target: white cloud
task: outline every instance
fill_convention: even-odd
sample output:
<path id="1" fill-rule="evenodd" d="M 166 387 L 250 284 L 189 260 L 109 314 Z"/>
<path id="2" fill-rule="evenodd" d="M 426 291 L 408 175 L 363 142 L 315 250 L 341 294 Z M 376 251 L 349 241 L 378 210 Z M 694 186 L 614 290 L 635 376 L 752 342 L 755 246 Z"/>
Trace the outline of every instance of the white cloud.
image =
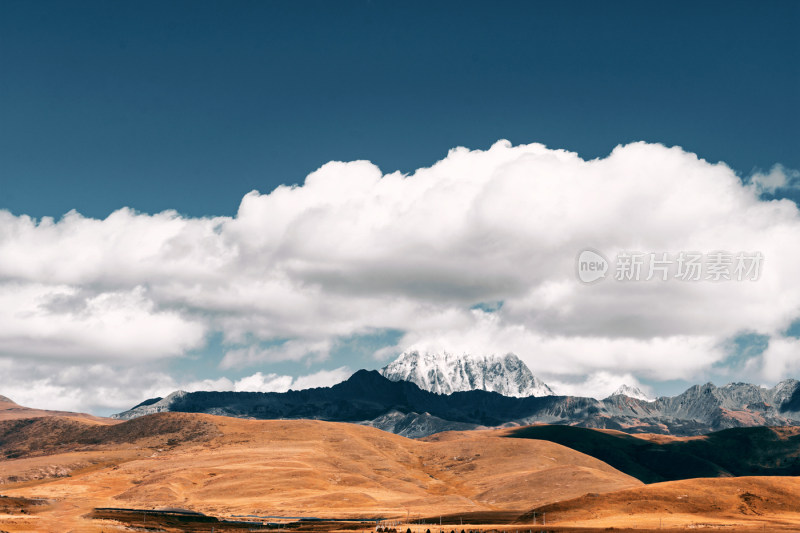
<path id="1" fill-rule="evenodd" d="M 396 349 L 425 345 L 457 351 L 516 352 L 538 373 L 567 382 L 601 372 L 659 379 L 688 379 L 726 357 L 720 347 L 737 332 L 748 331 L 776 338 L 800 315 L 800 284 L 796 274 L 800 256 L 800 214 L 792 201 L 762 201 L 759 193 L 792 184 L 797 172 L 778 166 L 743 183 L 725 164 L 711 164 L 680 149 L 642 142 L 618 147 L 607 157 L 586 162 L 575 154 L 534 144 L 514 147 L 503 141 L 484 151 L 455 148 L 442 161 L 409 175 L 383 173 L 369 162 L 330 162 L 308 176 L 302 187 L 280 187 L 269 194 L 247 193 L 235 217 L 187 218 L 170 211 L 150 216 L 123 209 L 100 221 L 71 212 L 58 221 L 0 214 L 0 357 L 60 361 L 66 365 L 93 359 L 122 369 L 187 353 L 215 331 L 223 334 L 223 369 L 288 360 L 315 362 L 330 358 L 336 339 L 386 328 L 406 332 Z M 699 283 L 661 282 L 579 284 L 574 275 L 575 256 L 586 246 L 603 252 L 760 251 L 765 258 L 761 278 L 756 282 Z M 763 376 L 777 379 L 797 370 L 789 364 L 764 367 Z M 504 302 L 494 314 L 469 310 L 479 302 Z"/>
<path id="2" fill-rule="evenodd" d="M 230 391 L 234 390 L 234 382 L 230 379 L 226 377 L 222 377 L 215 379 L 204 379 L 182 384 L 177 384 L 173 385 L 170 391 L 181 390 L 188 392 L 205 391 Z M 158 396 L 163 396 L 166 394 L 161 394 Z"/>
<path id="3" fill-rule="evenodd" d="M 602 400 L 617 391 L 621 385 L 626 385 L 638 388 L 648 396 L 653 397 L 651 388 L 643 385 L 632 374 L 616 374 L 604 371 L 598 371 L 587 376 L 582 381 L 576 382 L 569 382 L 555 381 L 548 383 L 557 394 L 562 395 L 590 397 Z"/>
<path id="4" fill-rule="evenodd" d="M 52 361 L 37 363 L 16 361 L 12 359 L 0 359 L 0 391 L 18 404 L 35 408 L 109 414 L 128 409 L 148 398 L 163 397 L 177 390 L 193 392 L 210 390 L 217 391 L 281 392 L 333 385 L 349 378 L 353 371 L 344 366 L 330 370 L 322 370 L 297 377 L 259 372 L 235 380 L 224 376 L 218 378 L 189 381 L 178 379 L 160 368 L 133 367 L 127 368 L 98 363 L 87 365 L 67 365 Z"/>
<path id="5" fill-rule="evenodd" d="M 97 363 L 86 365 L 71 364 L 58 361 L 35 361 L 6 358 L 0 360 L 0 388 L 5 396 L 24 406 L 46 409 L 101 413 L 105 414 L 129 408 L 145 399 L 165 395 L 177 389 L 175 380 L 161 369 L 144 366 L 123 368 L 108 364 Z"/>
<path id="6" fill-rule="evenodd" d="M 297 390 L 302 390 L 311 388 L 326 387 L 337 384 L 347 379 L 352 375 L 352 371 L 346 367 L 340 367 L 329 371 L 323 370 L 307 375 L 298 377 L 291 387 Z"/>
<path id="7" fill-rule="evenodd" d="M 103 359 L 135 356 L 138 360 L 176 356 L 203 344 L 204 327 L 198 320 L 174 310 L 157 308 L 140 285 L 126 290 L 112 290 L 96 293 L 83 293 L 78 287 L 48 284 L 12 282 L 0 285 L 0 355 L 43 358 L 62 357 L 81 359 Z"/>
<path id="8" fill-rule="evenodd" d="M 534 331 L 523 324 L 508 324 L 505 318 L 497 314 L 472 311 L 473 319 L 461 329 L 426 330 L 407 334 L 390 353 L 394 353 L 405 348 L 425 352 L 437 353 L 443 351 L 454 353 L 496 354 L 515 353 L 539 376 L 549 383 L 555 383 L 566 377 L 583 376 L 606 369 L 656 380 L 689 379 L 698 372 L 725 358 L 726 352 L 723 345 L 719 345 L 715 337 L 708 335 L 681 335 L 642 337 L 633 336 L 549 335 Z"/>
<path id="9" fill-rule="evenodd" d="M 238 391 L 271 392 L 284 392 L 290 389 L 293 382 L 292 376 L 282 376 L 272 373 L 263 375 L 260 371 L 250 376 L 241 379 L 236 382 L 234 389 Z"/>
<path id="10" fill-rule="evenodd" d="M 259 372 L 236 381 L 233 390 L 238 391 L 271 392 L 285 392 L 291 389 L 302 390 L 311 388 L 332 386 L 347 379 L 352 373 L 347 367 L 340 367 L 333 370 L 322 370 L 315 373 L 295 378 L 288 376 L 271 373 L 265 375 Z"/>
<path id="11" fill-rule="evenodd" d="M 769 344 L 763 353 L 759 356 L 749 361 L 749 369 L 757 372 L 766 379 L 773 382 L 778 381 L 789 376 L 798 380 L 800 371 L 800 339 L 789 337 L 779 337 L 770 339 Z"/>
<path id="12" fill-rule="evenodd" d="M 751 186 L 755 188 L 759 193 L 773 193 L 779 189 L 800 187 L 800 171 L 793 169 L 789 169 L 780 164 L 775 164 L 768 173 L 760 172 L 755 172 L 749 179 Z"/>

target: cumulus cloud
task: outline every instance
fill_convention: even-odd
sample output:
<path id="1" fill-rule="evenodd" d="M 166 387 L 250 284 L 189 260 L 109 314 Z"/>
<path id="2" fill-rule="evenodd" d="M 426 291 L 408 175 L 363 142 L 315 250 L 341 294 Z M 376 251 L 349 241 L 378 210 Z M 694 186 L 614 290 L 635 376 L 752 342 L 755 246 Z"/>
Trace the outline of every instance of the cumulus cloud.
<path id="1" fill-rule="evenodd" d="M 341 382 L 348 378 L 353 373 L 346 367 L 340 367 L 333 370 L 323 370 L 307 375 L 294 378 L 290 376 L 280 375 L 272 373 L 265 375 L 259 372 L 236 381 L 232 390 L 239 391 L 270 392 L 285 392 L 291 389 L 298 390 L 331 386 Z"/>
<path id="2" fill-rule="evenodd" d="M 41 282 L 26 283 L 13 282 L 0 284 L 0 355 L 47 358 L 62 357 L 77 359 L 102 359 L 134 356 L 139 360 L 175 356 L 202 345 L 205 329 L 198 320 L 166 308 L 158 309 L 140 285 L 129 289 L 84 293 L 79 286 L 54 285 Z"/>
<path id="3" fill-rule="evenodd" d="M 549 384 L 556 394 L 563 395 L 589 397 L 595 398 L 599 400 L 606 398 L 618 390 L 621 385 L 626 385 L 638 388 L 651 398 L 654 396 L 650 387 L 641 384 L 636 377 L 630 374 L 617 374 L 605 371 L 599 371 L 589 375 L 583 380 L 579 382 L 568 382 L 554 381 Z"/>
<path id="4" fill-rule="evenodd" d="M 494 354 L 515 353 L 549 383 L 559 381 L 559 376 L 584 375 L 606 369 L 658 380 L 687 379 L 726 356 L 725 347 L 712 335 L 676 335 L 643 337 L 622 335 L 618 336 L 548 334 L 534 331 L 521 324 L 508 324 L 505 317 L 473 310 L 473 319 L 462 329 L 427 330 L 407 334 L 394 348 L 395 353 L 408 349 L 424 352 L 437 353 L 441 352 Z"/>
<path id="5" fill-rule="evenodd" d="M 285 392 L 289 390 L 303 390 L 311 388 L 332 386 L 345 380 L 351 376 L 352 372 L 349 368 L 343 366 L 332 370 L 322 370 L 306 375 L 296 377 L 274 373 L 267 373 L 257 372 L 249 376 L 234 380 L 224 377 L 191 382 L 184 384 L 177 384 L 176 387 L 189 392 L 208 390 L 214 391 L 259 392 Z"/>
<path id="6" fill-rule="evenodd" d="M 780 189 L 795 188 L 800 187 L 800 171 L 795 169 L 789 169 L 780 164 L 775 164 L 768 173 L 762 172 L 755 172 L 750 178 L 750 185 L 756 189 L 759 193 L 774 193 Z"/>
<path id="7" fill-rule="evenodd" d="M 129 408 L 147 398 L 163 396 L 175 390 L 176 381 L 161 369 L 151 369 L 146 366 L 120 367 L 105 363 L 74 364 L 51 360 L 41 361 L 4 358 L 0 360 L 0 388 L 4 395 L 21 405 L 38 408 L 99 413 L 106 414 Z"/>
<path id="8" fill-rule="evenodd" d="M 748 369 L 756 375 L 761 375 L 765 379 L 771 382 L 775 382 L 787 377 L 793 377 L 800 380 L 800 339 L 792 337 L 779 337 L 770 339 L 769 344 L 762 354 L 751 359 L 748 363 Z"/>
<path id="9" fill-rule="evenodd" d="M 0 356 L 20 360 L 97 361 L 127 369 L 143 361 L 178 357 L 200 346 L 213 332 L 222 334 L 221 368 L 248 368 L 283 360 L 315 363 L 329 359 L 337 339 L 383 330 L 404 331 L 400 342 L 379 352 L 380 357 L 412 347 L 490 353 L 516 352 L 534 371 L 556 382 L 576 383 L 601 374 L 652 379 L 689 379 L 725 359 L 724 343 L 744 330 L 771 338 L 775 361 L 791 360 L 794 346 L 781 347 L 782 332 L 800 316 L 800 285 L 796 274 L 800 256 L 800 214 L 790 200 L 763 201 L 761 194 L 794 184 L 797 172 L 777 165 L 769 173 L 753 175 L 746 183 L 724 164 L 712 164 L 680 149 L 642 142 L 617 147 L 608 157 L 587 161 L 573 153 L 536 144 L 514 146 L 503 140 L 487 150 L 452 149 L 442 161 L 408 175 L 382 172 L 368 161 L 330 162 L 308 176 L 302 186 L 282 186 L 267 194 L 254 191 L 244 196 L 235 217 L 187 218 L 170 211 L 149 216 L 123 208 L 101 221 L 72 212 L 58 220 L 0 214 Z M 660 252 L 700 251 L 761 252 L 764 260 L 758 281 L 700 282 L 661 281 L 580 283 L 575 277 L 575 257 L 588 246 L 611 257 L 619 251 Z M 774 362 L 758 368 L 762 379 L 777 379 L 797 370 L 792 365 Z M 252 380 L 255 387 L 279 386 L 267 372 Z M 478 304 L 504 302 L 490 310 Z"/>
<path id="10" fill-rule="evenodd" d="M 323 370 L 296 377 L 271 373 L 258 372 L 238 379 L 233 379 L 223 376 L 217 378 L 189 381 L 182 380 L 159 368 L 135 367 L 121 368 L 115 365 L 96 363 L 83 365 L 63 364 L 52 361 L 34 363 L 16 361 L 12 359 L 0 359 L 0 388 L 4 395 L 21 405 L 37 408 L 110 414 L 128 409 L 147 398 L 163 397 L 176 390 L 193 391 L 229 391 L 282 392 L 334 385 L 347 379 L 353 372 L 344 366 L 330 370 Z"/>

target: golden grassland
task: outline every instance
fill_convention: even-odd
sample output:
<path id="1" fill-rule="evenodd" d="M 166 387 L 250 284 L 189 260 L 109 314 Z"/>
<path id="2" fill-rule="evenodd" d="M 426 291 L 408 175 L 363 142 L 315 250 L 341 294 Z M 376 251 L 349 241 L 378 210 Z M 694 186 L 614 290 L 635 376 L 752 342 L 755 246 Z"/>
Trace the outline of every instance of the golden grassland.
<path id="1" fill-rule="evenodd" d="M 59 415 L 25 422 L 6 421 L 19 424 L 18 439 L 0 448 L 8 458 L 0 462 L 0 494 L 8 497 L 47 499 L 48 505 L 0 505 L 0 530 L 11 532 L 32 531 L 75 532 L 130 531 L 129 527 L 156 527 L 152 516 L 148 525 L 92 518 L 94 508 L 187 509 L 222 518 L 240 515 L 370 518 L 381 517 L 404 523 L 398 529 L 437 533 L 441 528 L 407 523 L 426 518 L 429 524 L 441 517 L 445 533 L 481 517 L 484 524 L 469 529 L 533 530 L 533 512 L 537 512 L 537 528 L 546 512 L 548 531 L 568 528 L 721 528 L 726 531 L 769 530 L 800 531 L 800 481 L 794 478 L 731 478 L 701 479 L 646 485 L 598 460 L 549 441 L 505 438 L 506 430 L 440 433 L 417 441 L 356 424 L 301 420 L 256 421 L 198 414 L 163 413 L 120 424 Z M 195 531 L 188 529 L 161 524 L 162 531 Z"/>

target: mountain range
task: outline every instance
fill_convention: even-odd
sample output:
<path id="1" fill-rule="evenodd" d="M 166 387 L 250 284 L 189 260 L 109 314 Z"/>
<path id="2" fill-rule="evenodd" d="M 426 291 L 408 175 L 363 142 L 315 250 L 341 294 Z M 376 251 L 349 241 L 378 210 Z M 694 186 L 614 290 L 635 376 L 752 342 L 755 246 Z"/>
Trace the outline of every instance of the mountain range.
<path id="1" fill-rule="evenodd" d="M 212 414 L 255 419 L 313 419 L 361 423 L 405 436 L 420 437 L 447 430 L 545 423 L 618 430 L 630 433 L 653 433 L 683 436 L 698 435 L 721 429 L 764 425 L 785 426 L 800 425 L 800 381 L 787 380 L 770 389 L 744 383 L 738 383 L 717 387 L 710 383 L 691 387 L 680 395 L 647 401 L 623 395 L 613 395 L 603 400 L 570 396 L 512 397 L 489 391 L 477 390 L 439 394 L 424 390 L 410 381 L 391 381 L 376 371 L 360 370 L 344 382 L 328 387 L 278 393 L 240 392 L 178 391 L 164 398 L 154 398 L 113 417 L 119 419 L 130 419 L 149 414 L 168 411 Z"/>

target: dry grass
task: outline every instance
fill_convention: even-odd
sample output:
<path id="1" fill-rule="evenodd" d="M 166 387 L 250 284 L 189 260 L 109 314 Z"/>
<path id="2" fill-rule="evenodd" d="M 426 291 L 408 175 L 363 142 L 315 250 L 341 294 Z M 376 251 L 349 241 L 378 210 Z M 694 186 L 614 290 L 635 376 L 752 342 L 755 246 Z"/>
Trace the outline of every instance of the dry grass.
<path id="1" fill-rule="evenodd" d="M 191 509 L 222 518 L 245 514 L 339 518 L 393 517 L 400 519 L 444 516 L 442 528 L 431 526 L 431 533 L 449 532 L 457 522 L 498 522 L 466 528 L 524 533 L 532 529 L 532 514 L 513 527 L 507 524 L 529 508 L 548 515 L 548 531 L 588 531 L 594 528 L 626 528 L 639 531 L 655 530 L 716 529 L 723 531 L 800 531 L 800 517 L 793 506 L 800 500 L 800 478 L 728 478 L 687 480 L 646 486 L 598 460 L 552 442 L 530 439 L 508 439 L 506 430 L 443 433 L 416 441 L 360 425 L 316 421 L 260 421 L 180 413 L 163 413 L 115 425 L 98 425 L 91 421 L 57 418 L 21 424 L 22 431 L 0 443 L 24 451 L 20 457 L 0 462 L 6 482 L 0 493 L 17 498 L 46 498 L 54 503 L 33 513 L 19 513 L 11 507 L 0 516 L 0 531 L 68 532 L 132 531 L 118 521 L 91 518 L 93 509 L 103 507 Z M 66 469 L 65 477 L 29 476 L 33 471 Z M 181 531 L 179 526 L 164 524 L 165 531 Z M 410 526 L 415 533 L 424 533 L 428 527 Z M 12 475 L 23 481 L 9 482 Z"/>
<path id="2" fill-rule="evenodd" d="M 800 477 L 740 477 L 736 478 L 704 478 L 658 483 L 606 494 L 588 494 L 578 498 L 536 508 L 521 517 L 519 523 L 532 523 L 534 512 L 540 519 L 545 513 L 550 524 L 577 527 L 596 527 L 685 528 L 704 524 L 706 528 L 752 528 L 770 531 L 783 530 L 800 531 Z"/>
<path id="3" fill-rule="evenodd" d="M 37 466 L 96 463 L 71 470 L 69 477 L 4 485 L 3 494 L 44 497 L 58 502 L 51 511 L 21 521 L 85 528 L 97 525 L 82 516 L 96 507 L 187 508 L 218 516 L 241 514 L 336 517 L 421 516 L 443 513 L 508 510 L 516 511 L 581 495 L 640 486 L 640 482 L 595 459 L 550 442 L 503 438 L 500 432 L 470 432 L 441 435 L 421 442 L 358 425 L 313 421 L 257 421 L 202 415 L 164 413 L 105 428 L 110 440 L 88 445 L 81 436 L 55 447 L 31 445 L 33 456 L 3 462 L 19 471 Z M 18 516 L 15 523 L 0 529 L 25 531 Z M 75 428 L 76 435 L 85 435 L 84 428 Z M 42 457 L 42 449 L 57 452 Z"/>

